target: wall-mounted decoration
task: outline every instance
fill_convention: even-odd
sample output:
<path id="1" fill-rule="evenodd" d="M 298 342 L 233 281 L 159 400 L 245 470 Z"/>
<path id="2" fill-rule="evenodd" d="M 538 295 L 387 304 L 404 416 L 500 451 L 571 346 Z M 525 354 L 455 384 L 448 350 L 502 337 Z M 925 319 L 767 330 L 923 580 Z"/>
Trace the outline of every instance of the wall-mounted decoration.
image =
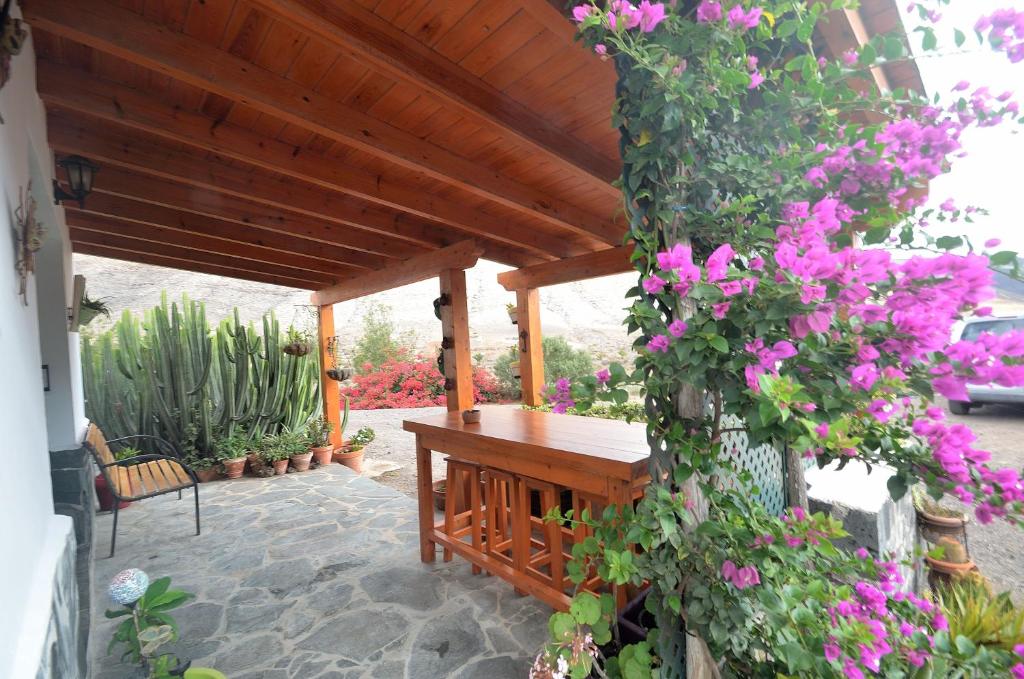
<path id="1" fill-rule="evenodd" d="M 23 302 L 27 307 L 27 277 L 35 271 L 35 254 L 41 248 L 45 235 L 45 227 L 37 220 L 36 215 L 37 204 L 32 194 L 31 187 L 31 180 L 24 190 L 19 190 L 19 204 L 14 212 L 16 236 L 16 266 L 19 279 L 19 293 L 22 297 Z"/>
<path id="2" fill-rule="evenodd" d="M 11 17 L 12 0 L 5 0 L 0 11 L 0 89 L 4 86 L 10 77 L 11 69 L 11 58 L 21 51 L 27 36 L 27 31 L 23 28 L 21 20 Z M 0 115 L 0 125 L 4 122 Z"/>

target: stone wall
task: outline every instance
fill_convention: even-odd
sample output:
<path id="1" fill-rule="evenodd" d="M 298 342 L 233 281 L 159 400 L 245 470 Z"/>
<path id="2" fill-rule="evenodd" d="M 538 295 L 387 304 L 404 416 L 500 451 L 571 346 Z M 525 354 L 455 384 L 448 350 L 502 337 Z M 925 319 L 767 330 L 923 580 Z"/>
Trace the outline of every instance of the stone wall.
<path id="1" fill-rule="evenodd" d="M 79 606 L 76 557 L 77 551 L 74 535 L 69 532 L 55 572 L 49 624 L 36 679 L 86 679 L 87 669 L 82 656 L 79 633 Z"/>
<path id="2" fill-rule="evenodd" d="M 76 625 L 76 662 L 82 677 L 87 676 L 89 628 L 93 579 L 93 536 L 96 503 L 93 482 L 94 471 L 90 456 L 84 447 L 72 450 L 50 452 L 51 474 L 54 508 L 55 513 L 68 516 L 73 520 L 76 546 L 73 557 L 75 572 L 72 584 L 77 588 Z"/>

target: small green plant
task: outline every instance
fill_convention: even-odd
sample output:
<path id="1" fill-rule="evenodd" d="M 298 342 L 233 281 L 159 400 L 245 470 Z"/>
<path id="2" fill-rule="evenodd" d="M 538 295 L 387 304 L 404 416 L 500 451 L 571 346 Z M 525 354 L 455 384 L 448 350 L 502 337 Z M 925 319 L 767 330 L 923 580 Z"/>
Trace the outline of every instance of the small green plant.
<path id="1" fill-rule="evenodd" d="M 306 434 L 300 431 L 286 431 L 275 436 L 276 444 L 282 452 L 287 452 L 288 456 L 299 455 L 308 452 L 310 447 L 310 440 Z"/>
<path id="2" fill-rule="evenodd" d="M 139 569 L 128 569 L 117 574 L 112 581 L 108 590 L 111 598 L 122 607 L 112 610 L 107 610 L 105 614 L 108 619 L 127 618 L 118 625 L 108 646 L 108 653 L 121 646 L 121 660 L 142 667 L 148 679 L 163 679 L 180 675 L 183 669 L 178 658 L 172 654 L 159 652 L 162 646 L 178 639 L 178 625 L 168 611 L 179 607 L 194 596 L 188 592 L 170 589 L 171 578 L 165 576 L 150 583 L 147 575 Z"/>
<path id="3" fill-rule="evenodd" d="M 124 447 L 114 452 L 115 460 L 119 461 L 129 459 L 143 454 L 143 451 L 133 447 Z"/>
<path id="4" fill-rule="evenodd" d="M 220 460 L 213 456 L 201 455 L 195 452 L 191 452 L 184 457 L 184 463 L 194 471 L 204 471 L 213 467 L 219 464 Z"/>
<path id="5" fill-rule="evenodd" d="M 342 438 L 348 425 L 350 414 L 350 400 L 347 394 L 344 398 L 344 403 L 342 413 L 342 417 L 340 425 L 340 434 Z"/>
<path id="6" fill-rule="evenodd" d="M 84 293 L 80 303 L 79 318 L 80 325 L 86 325 L 100 315 L 110 317 L 110 309 L 102 299 L 90 299 L 87 293 Z"/>
<path id="7" fill-rule="evenodd" d="M 1024 611 L 1015 607 L 1008 593 L 994 594 L 989 583 L 981 575 L 973 574 L 941 587 L 935 592 L 937 603 L 948 621 L 950 639 L 965 637 L 975 644 L 989 648 L 997 647 L 1007 651 L 1013 651 L 1016 645 L 1024 643 Z"/>
<path id="8" fill-rule="evenodd" d="M 363 427 L 357 431 L 357 432 L 349 441 L 353 452 L 364 448 L 375 439 L 375 433 L 373 429 L 369 427 Z"/>
<path id="9" fill-rule="evenodd" d="M 252 447 L 251 443 L 242 431 L 238 431 L 231 435 L 218 437 L 214 442 L 214 454 L 215 458 L 221 461 L 228 460 L 233 460 L 245 457 Z"/>
<path id="10" fill-rule="evenodd" d="M 307 426 L 306 434 L 312 447 L 324 447 L 330 445 L 330 435 L 334 429 L 334 425 L 324 415 L 311 420 Z"/>

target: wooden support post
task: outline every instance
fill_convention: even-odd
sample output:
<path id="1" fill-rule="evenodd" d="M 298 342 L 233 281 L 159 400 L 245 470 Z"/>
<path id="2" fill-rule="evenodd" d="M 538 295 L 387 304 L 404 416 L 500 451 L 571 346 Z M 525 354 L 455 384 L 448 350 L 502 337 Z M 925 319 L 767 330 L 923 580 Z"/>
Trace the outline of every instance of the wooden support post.
<path id="1" fill-rule="evenodd" d="M 471 353 L 470 349 L 468 315 L 468 304 L 465 271 L 460 269 L 447 269 L 440 272 L 440 291 L 444 302 L 441 307 L 441 314 L 443 337 L 447 346 L 444 350 L 447 404 L 448 410 L 452 412 L 474 408 Z"/>
<path id="2" fill-rule="evenodd" d="M 332 367 L 331 343 L 335 333 L 333 309 L 332 303 L 318 307 L 319 345 L 321 369 L 320 374 L 320 384 L 324 416 L 334 425 L 330 438 L 331 445 L 337 448 L 341 447 L 343 434 L 341 430 L 340 393 L 338 382 L 326 376 L 326 370 Z"/>
<path id="3" fill-rule="evenodd" d="M 516 291 L 518 313 L 519 349 L 522 400 L 525 405 L 538 406 L 544 404 L 544 396 L 542 392 L 545 377 L 544 372 L 542 337 L 540 319 L 539 290 L 535 289 L 520 289 Z"/>

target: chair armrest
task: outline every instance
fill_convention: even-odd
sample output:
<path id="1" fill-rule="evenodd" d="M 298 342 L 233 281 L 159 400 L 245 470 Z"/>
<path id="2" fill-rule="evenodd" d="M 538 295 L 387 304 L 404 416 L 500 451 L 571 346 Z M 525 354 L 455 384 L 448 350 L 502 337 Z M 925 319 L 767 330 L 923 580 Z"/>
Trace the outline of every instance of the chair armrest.
<path id="1" fill-rule="evenodd" d="M 106 444 L 125 442 L 123 441 L 145 439 L 154 441 L 158 448 L 162 448 L 166 451 L 170 451 L 171 456 L 180 461 L 181 457 L 179 452 L 172 443 L 158 436 L 137 434 L 107 440 Z"/>

